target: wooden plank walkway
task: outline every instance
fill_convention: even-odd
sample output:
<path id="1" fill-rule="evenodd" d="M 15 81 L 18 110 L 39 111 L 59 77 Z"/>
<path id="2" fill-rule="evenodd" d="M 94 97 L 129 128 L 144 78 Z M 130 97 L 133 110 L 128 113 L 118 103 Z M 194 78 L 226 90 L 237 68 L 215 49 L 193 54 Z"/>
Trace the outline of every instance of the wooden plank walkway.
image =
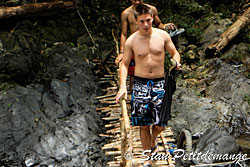
<path id="1" fill-rule="evenodd" d="M 142 159 L 143 158 L 142 153 L 143 151 L 139 135 L 139 126 L 130 126 L 129 113 L 130 108 L 129 101 L 121 100 L 119 105 L 115 103 L 115 97 L 118 90 L 118 85 L 119 77 L 116 71 L 111 71 L 111 69 L 115 69 L 115 65 L 111 63 L 106 63 L 108 64 L 104 65 L 106 70 L 109 73 L 102 78 L 100 78 L 100 84 L 105 83 L 109 83 L 110 86 L 102 90 L 106 93 L 103 96 L 96 97 L 102 105 L 102 107 L 96 109 L 96 111 L 105 116 L 101 119 L 105 120 L 107 131 L 103 134 L 99 134 L 101 136 L 109 138 L 109 143 L 105 144 L 102 149 L 105 150 L 105 154 L 108 156 L 112 156 L 113 161 L 108 162 L 109 167 L 133 167 L 138 165 L 143 162 Z M 153 166 L 162 167 L 166 167 L 175 166 L 175 161 L 167 149 L 171 146 L 167 143 L 176 143 L 173 137 L 173 133 L 170 127 L 167 127 L 157 138 L 159 149 L 158 155 L 154 158 L 160 158 L 165 160 L 161 160 L 153 161 Z"/>

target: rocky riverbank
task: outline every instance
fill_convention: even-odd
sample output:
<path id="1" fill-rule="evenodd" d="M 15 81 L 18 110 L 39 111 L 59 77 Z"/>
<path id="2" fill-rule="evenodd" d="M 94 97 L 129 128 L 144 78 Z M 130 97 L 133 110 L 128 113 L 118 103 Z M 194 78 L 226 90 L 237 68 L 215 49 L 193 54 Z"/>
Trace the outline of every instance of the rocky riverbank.
<path id="1" fill-rule="evenodd" d="M 92 70 L 94 68 L 89 64 L 71 47 L 61 43 L 45 51 L 47 59 L 46 70 L 41 79 L 40 83 L 34 83 L 23 86 L 16 86 L 9 90 L 1 91 L 0 98 L 1 131 L 0 141 L 1 165 L 6 166 L 24 166 L 43 165 L 47 166 L 51 165 L 56 166 L 104 166 L 105 162 L 105 157 L 101 150 L 101 145 L 106 141 L 97 135 L 102 132 L 102 122 L 99 115 L 95 112 L 96 104 L 95 96 L 100 95 L 100 89 L 97 83 L 97 79 Z"/>

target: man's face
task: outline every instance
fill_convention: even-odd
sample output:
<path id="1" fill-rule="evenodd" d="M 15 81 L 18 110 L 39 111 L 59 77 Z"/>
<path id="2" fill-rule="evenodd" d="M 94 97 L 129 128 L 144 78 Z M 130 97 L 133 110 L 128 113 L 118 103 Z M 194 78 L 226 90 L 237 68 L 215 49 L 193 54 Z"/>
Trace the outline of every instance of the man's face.
<path id="1" fill-rule="evenodd" d="M 137 23 L 140 31 L 144 32 L 142 33 L 146 33 L 150 32 L 151 28 L 152 28 L 153 16 L 150 14 L 145 14 L 137 16 Z"/>
<path id="2" fill-rule="evenodd" d="M 143 3 L 143 0 L 130 0 L 132 1 L 132 5 L 136 6 Z"/>

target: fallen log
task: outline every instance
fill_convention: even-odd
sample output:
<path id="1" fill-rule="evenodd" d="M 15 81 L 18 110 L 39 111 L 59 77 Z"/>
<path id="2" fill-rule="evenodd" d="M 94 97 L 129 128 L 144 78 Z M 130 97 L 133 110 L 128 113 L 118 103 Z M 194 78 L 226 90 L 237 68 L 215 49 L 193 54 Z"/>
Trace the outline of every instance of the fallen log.
<path id="1" fill-rule="evenodd" d="M 219 38 L 213 42 L 206 48 L 205 52 L 207 56 L 214 56 L 218 54 L 235 36 L 240 32 L 240 30 L 244 29 L 249 24 L 250 20 L 250 6 L 237 20 L 234 24 L 231 25 L 225 32 L 221 34 Z"/>
<path id="2" fill-rule="evenodd" d="M 15 16 L 24 17 L 29 17 L 37 15 L 42 16 L 46 16 L 61 12 L 77 9 L 77 4 L 76 2 L 72 0 L 73 1 L 63 1 L 47 2 L 39 3 L 27 4 L 22 6 L 10 7 L 1 7 L 0 10 L 0 19 L 5 19 L 10 18 Z"/>

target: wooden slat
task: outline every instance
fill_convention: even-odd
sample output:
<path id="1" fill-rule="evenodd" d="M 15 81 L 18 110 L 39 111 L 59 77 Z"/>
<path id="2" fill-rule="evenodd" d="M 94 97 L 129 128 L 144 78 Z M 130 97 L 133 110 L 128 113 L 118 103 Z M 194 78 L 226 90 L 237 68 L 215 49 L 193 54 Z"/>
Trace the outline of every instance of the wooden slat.
<path id="1" fill-rule="evenodd" d="M 115 76 L 113 75 L 104 75 L 104 77 L 114 78 L 113 77 Z"/>
<path id="2" fill-rule="evenodd" d="M 105 125 L 106 128 L 115 127 L 119 127 L 120 123 L 112 123 L 114 124 L 109 124 Z"/>
<path id="3" fill-rule="evenodd" d="M 113 138 L 117 135 L 105 134 L 99 134 L 99 136 L 106 137 Z"/>
<path id="4" fill-rule="evenodd" d="M 101 119 L 109 121 L 112 120 L 119 120 L 121 118 L 119 117 L 105 117 Z"/>
<path id="5" fill-rule="evenodd" d="M 174 164 L 171 158 L 172 156 L 169 151 L 168 146 L 165 144 L 169 142 L 169 140 L 167 140 L 164 136 L 162 132 L 160 135 L 163 142 L 164 146 L 166 150 L 166 153 L 168 156 L 169 157 L 168 160 L 169 165 L 174 165 Z"/>
<path id="6" fill-rule="evenodd" d="M 121 155 L 121 151 L 109 151 L 104 154 L 106 155 Z"/>
<path id="7" fill-rule="evenodd" d="M 106 131 L 108 133 L 118 133 L 119 132 L 120 134 L 120 127 L 116 128 Z"/>
<path id="8" fill-rule="evenodd" d="M 112 93 L 114 94 L 109 94 L 101 96 L 96 97 L 95 99 L 100 99 L 108 97 L 115 97 L 116 95 L 116 93 Z"/>
<path id="9" fill-rule="evenodd" d="M 116 102 L 114 101 L 100 101 L 101 104 L 116 104 Z"/>
<path id="10" fill-rule="evenodd" d="M 106 144 L 101 148 L 103 149 L 107 149 L 116 148 L 120 148 L 121 141 L 116 141 L 118 142 L 108 143 L 110 144 Z"/>

